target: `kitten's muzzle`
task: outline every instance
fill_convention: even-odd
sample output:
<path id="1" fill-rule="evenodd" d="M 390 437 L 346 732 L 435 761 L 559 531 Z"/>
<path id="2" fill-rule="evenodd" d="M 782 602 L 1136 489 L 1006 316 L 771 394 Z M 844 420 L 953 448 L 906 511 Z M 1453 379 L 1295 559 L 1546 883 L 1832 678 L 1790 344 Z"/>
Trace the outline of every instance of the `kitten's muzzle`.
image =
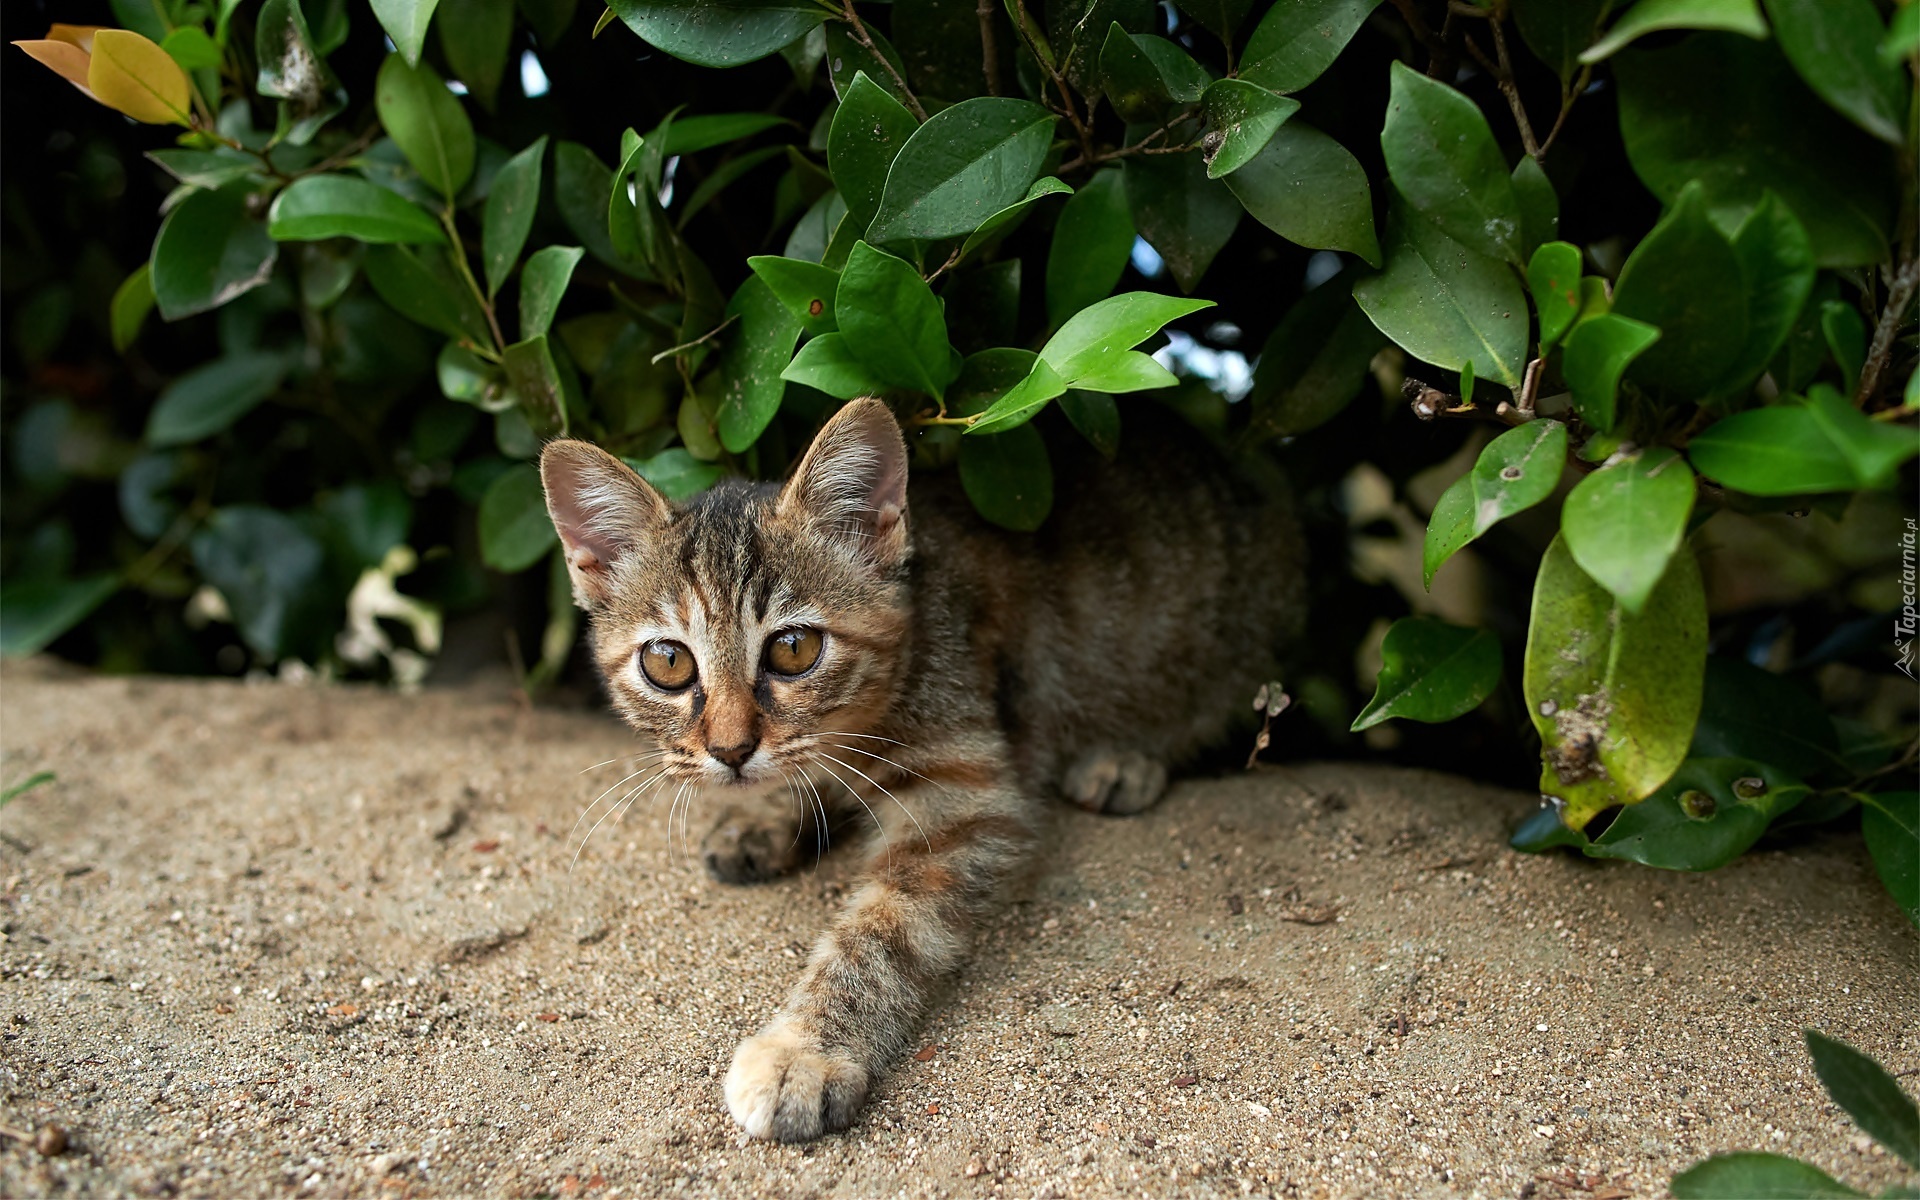
<path id="1" fill-rule="evenodd" d="M 749 739 L 727 747 L 708 745 L 707 752 L 715 760 L 730 768 L 739 776 L 742 766 L 752 757 L 759 744 L 757 739 Z"/>

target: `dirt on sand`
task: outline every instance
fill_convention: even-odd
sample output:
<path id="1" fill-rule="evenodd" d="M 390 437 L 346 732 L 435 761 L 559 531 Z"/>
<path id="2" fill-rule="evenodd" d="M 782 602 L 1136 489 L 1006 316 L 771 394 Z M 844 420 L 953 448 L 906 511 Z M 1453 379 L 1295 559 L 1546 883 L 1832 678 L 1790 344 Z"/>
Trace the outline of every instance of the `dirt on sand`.
<path id="1" fill-rule="evenodd" d="M 1428 773 L 1344 765 L 1288 766 L 1184 784 L 1146 816 L 1114 820 L 1061 811 L 1042 867 L 981 935 L 973 962 L 852 1130 L 805 1147 L 749 1143 L 724 1111 L 719 1082 L 734 1045 L 771 1013 L 850 878 L 850 854 L 775 884 L 737 890 L 710 882 L 662 807 L 602 825 L 571 868 L 585 805 L 618 777 L 632 737 L 602 714 L 524 708 L 504 687 L 397 695 L 370 689 L 80 677 L 36 661 L 0 677 L 0 783 L 46 769 L 59 776 L 0 812 L 0 1125 L 67 1132 L 63 1155 L 0 1137 L 0 1194 L 415 1196 L 1497 1196 L 1601 1200 L 1663 1195 L 1670 1174 L 1717 1150 L 1762 1149 L 1797 1155 L 1875 1192 L 1907 1177 L 1828 1101 L 1799 1042 L 1803 1025 L 1848 1040 L 1900 1072 L 1920 1065 L 1917 935 L 1881 890 L 1856 834 L 1835 834 L 1697 876 L 1509 852 L 1504 837 L 1535 800 Z"/>

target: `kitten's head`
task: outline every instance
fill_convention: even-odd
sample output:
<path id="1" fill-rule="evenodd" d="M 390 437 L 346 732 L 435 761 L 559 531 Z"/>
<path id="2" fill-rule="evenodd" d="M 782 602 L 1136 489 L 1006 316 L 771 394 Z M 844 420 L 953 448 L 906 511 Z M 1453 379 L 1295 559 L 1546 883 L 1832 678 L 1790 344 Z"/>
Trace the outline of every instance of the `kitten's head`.
<path id="1" fill-rule="evenodd" d="M 565 440 L 548 444 L 540 460 L 548 507 L 562 543 L 576 601 L 591 614 L 593 651 L 615 705 L 632 726 L 660 743 L 668 778 L 743 785 L 780 777 L 781 767 L 801 764 L 821 740 L 859 733 L 874 723 L 894 693 L 909 618 L 905 568 L 910 551 L 906 513 L 907 458 L 902 437 L 889 410 L 877 400 L 847 404 L 823 429 L 784 486 L 727 481 L 682 505 L 671 504 L 620 460 L 585 442 Z"/>

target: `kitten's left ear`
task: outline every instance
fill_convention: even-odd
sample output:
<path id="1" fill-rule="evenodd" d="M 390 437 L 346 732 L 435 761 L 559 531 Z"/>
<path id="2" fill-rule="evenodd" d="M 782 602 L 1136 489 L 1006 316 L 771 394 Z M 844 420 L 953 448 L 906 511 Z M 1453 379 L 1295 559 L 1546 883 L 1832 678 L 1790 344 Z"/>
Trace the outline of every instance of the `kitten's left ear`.
<path id="1" fill-rule="evenodd" d="M 778 511 L 797 516 L 866 561 L 886 571 L 900 564 L 908 554 L 907 495 L 908 460 L 903 436 L 890 410 L 879 400 L 868 398 L 848 403 L 822 428 L 778 499 Z"/>
<path id="2" fill-rule="evenodd" d="M 622 461 L 593 445 L 579 440 L 558 440 L 543 448 L 540 467 L 548 509 L 562 544 L 577 604 L 590 610 L 605 604 L 612 596 L 614 569 L 622 558 L 641 549 L 653 531 L 665 523 L 671 513 L 664 498 Z"/>

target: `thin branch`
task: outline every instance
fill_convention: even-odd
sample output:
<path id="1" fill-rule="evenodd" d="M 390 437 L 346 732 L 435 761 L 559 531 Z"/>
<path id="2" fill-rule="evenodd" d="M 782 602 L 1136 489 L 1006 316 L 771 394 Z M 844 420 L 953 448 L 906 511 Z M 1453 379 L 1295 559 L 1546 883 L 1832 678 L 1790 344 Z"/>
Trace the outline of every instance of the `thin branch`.
<path id="1" fill-rule="evenodd" d="M 1419 14 L 1413 0 L 1391 0 L 1415 38 L 1428 50 L 1430 62 L 1427 74 L 1432 78 L 1444 73 L 1440 68 L 1450 63 L 1452 57 L 1443 39 L 1437 35 Z"/>
<path id="2" fill-rule="evenodd" d="M 924 123 L 928 118 L 928 114 L 891 61 L 879 51 L 854 7 L 853 0 L 843 0 L 842 13 L 852 30 L 855 40 L 878 60 L 901 91 L 907 105 L 918 121 Z"/>
<path id="3" fill-rule="evenodd" d="M 1582 67 L 1579 74 L 1570 86 L 1564 85 L 1560 110 L 1546 138 L 1540 145 L 1540 156 L 1544 156 L 1560 133 L 1574 104 L 1579 96 L 1583 94 L 1591 79 L 1593 67 L 1589 64 Z"/>
<path id="4" fill-rule="evenodd" d="M 930 286 L 959 261 L 964 246 L 954 249 L 943 264 L 932 273 L 926 277 L 926 281 Z"/>
<path id="5" fill-rule="evenodd" d="M 1115 149 L 1069 160 L 1057 169 L 1062 174 L 1141 154 L 1181 152 L 1191 149 L 1191 144 L 1174 147 L 1152 147 L 1151 143 L 1170 132 L 1172 128 L 1193 116 L 1192 110 L 1183 110 L 1159 127 L 1149 132 L 1133 144 Z"/>
<path id="6" fill-rule="evenodd" d="M 1491 24 L 1498 60 L 1490 59 L 1470 35 L 1464 39 L 1469 53 L 1495 81 L 1498 88 L 1507 101 L 1519 131 L 1525 152 L 1537 161 L 1541 152 L 1512 76 L 1500 23 L 1494 20 Z"/>
<path id="7" fill-rule="evenodd" d="M 465 249 L 454 221 L 454 211 L 451 200 L 439 214 L 441 222 L 450 242 L 451 257 L 457 269 L 484 313 L 497 352 L 503 353 L 507 345 L 498 322 L 494 307 L 472 273 L 466 255 Z"/>
<path id="8" fill-rule="evenodd" d="M 983 59 L 983 71 L 989 96 L 1001 96 L 999 72 L 999 56 L 997 50 L 997 41 L 993 27 L 994 6 L 991 0 L 978 0 L 977 13 L 980 29 Z"/>
<path id="9" fill-rule="evenodd" d="M 1909 261 L 1892 280 L 1887 300 L 1878 323 L 1867 359 L 1862 369 L 1855 399 L 1856 407 L 1864 407 L 1875 395 L 1891 354 L 1894 339 L 1916 291 L 1920 286 L 1920 260 Z"/>

